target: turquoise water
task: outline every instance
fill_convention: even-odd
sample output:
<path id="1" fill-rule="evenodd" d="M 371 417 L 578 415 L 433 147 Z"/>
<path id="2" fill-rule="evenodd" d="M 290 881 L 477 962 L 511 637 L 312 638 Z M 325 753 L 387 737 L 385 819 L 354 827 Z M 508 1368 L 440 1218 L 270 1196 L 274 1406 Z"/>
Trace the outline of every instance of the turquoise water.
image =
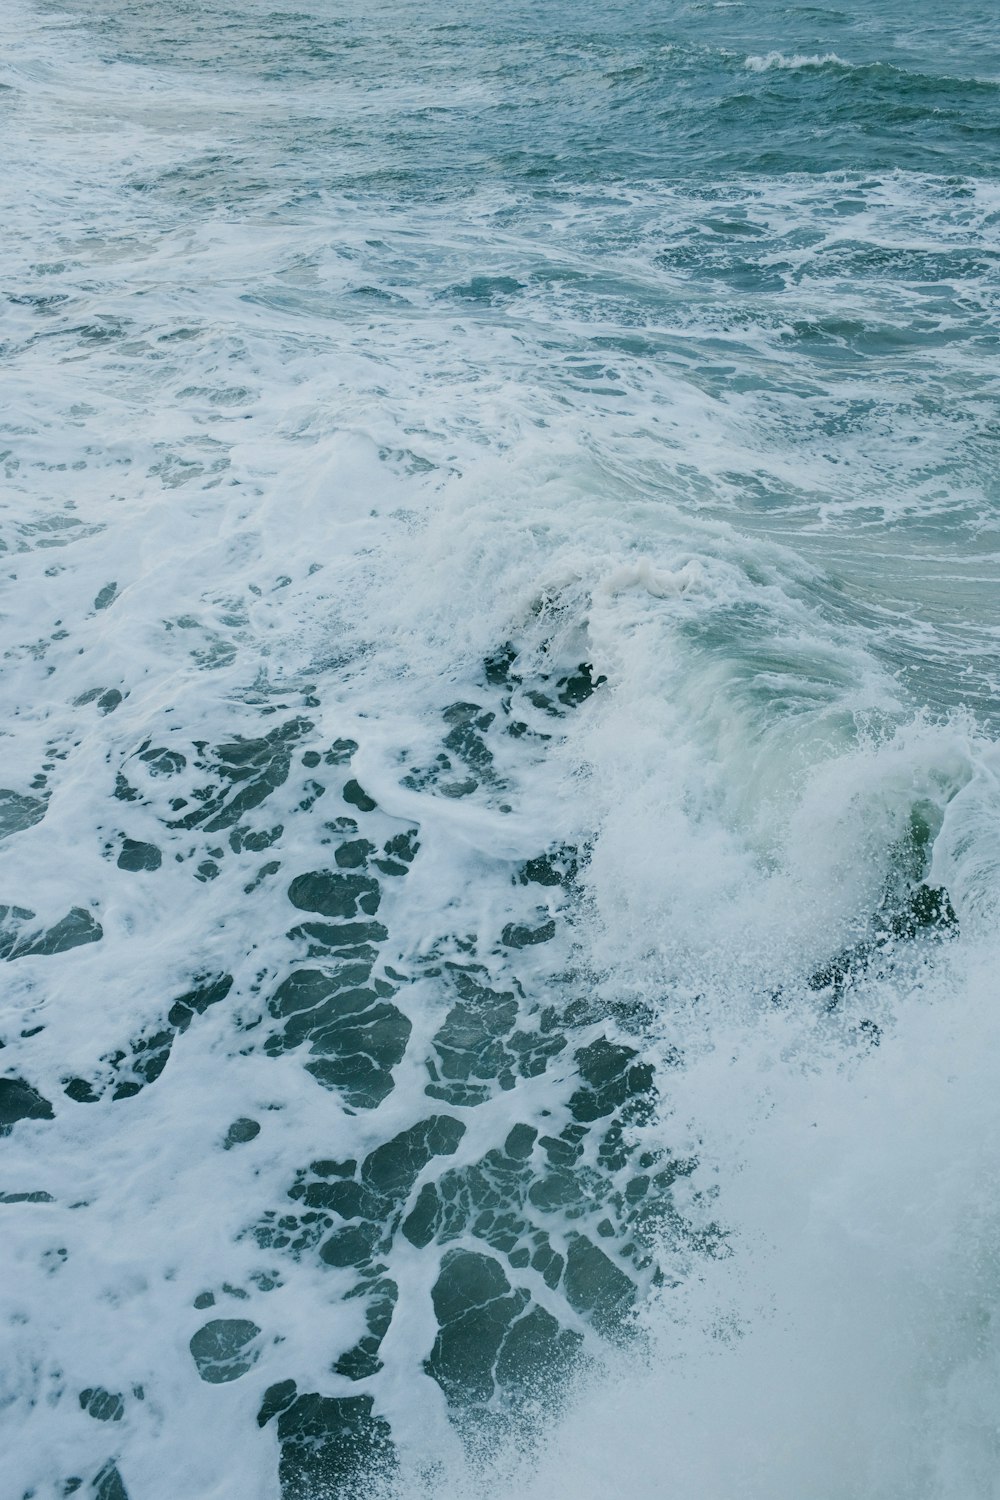
<path id="1" fill-rule="evenodd" d="M 0 1215 L 4 1491 L 19 1500 L 94 1494 L 100 1500 L 606 1500 L 994 1500 L 1000 1493 L 997 1387 L 1000 799 L 997 699 L 1000 24 L 993 6 L 721 4 L 503 7 L 240 3 L 58 5 L 12 0 L 0 85 L 6 196 L 0 255 L 3 720 L 0 765 Z"/>

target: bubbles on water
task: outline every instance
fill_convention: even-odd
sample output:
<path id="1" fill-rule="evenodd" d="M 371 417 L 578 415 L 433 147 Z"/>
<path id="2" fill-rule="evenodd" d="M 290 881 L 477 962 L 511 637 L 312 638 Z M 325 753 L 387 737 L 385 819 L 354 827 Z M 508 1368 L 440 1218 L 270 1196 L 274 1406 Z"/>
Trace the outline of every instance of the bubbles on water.
<path id="1" fill-rule="evenodd" d="M 109 9 L 94 28 L 15 1 L 6 346 L 14 380 L 0 458 L 16 509 L 9 532 L 4 789 L 0 793 L 0 951 L 5 977 L 0 1129 L 11 1272 L 0 1294 L 7 1355 L 0 1378 L 11 1492 L 139 1500 L 217 1492 L 251 1500 L 531 1494 L 930 1500 L 993 1494 L 994 1260 L 992 971 L 996 878 L 989 496 L 995 192 L 953 149 L 984 136 L 995 87 L 973 77 L 954 31 L 936 31 L 934 68 L 910 67 L 878 17 L 741 15 L 739 46 L 697 5 L 638 43 L 614 16 L 509 13 L 502 47 L 479 16 L 421 39 L 419 87 L 408 37 L 380 18 L 192 7 Z"/>

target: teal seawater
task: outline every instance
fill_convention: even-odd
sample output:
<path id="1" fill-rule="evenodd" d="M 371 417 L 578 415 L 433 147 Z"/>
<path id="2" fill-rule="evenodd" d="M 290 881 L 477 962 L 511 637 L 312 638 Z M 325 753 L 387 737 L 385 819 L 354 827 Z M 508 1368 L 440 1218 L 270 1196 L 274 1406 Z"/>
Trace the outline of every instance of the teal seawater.
<path id="1" fill-rule="evenodd" d="M 438 5 L 417 15 L 387 3 L 359 15 L 342 6 L 177 6 L 169 17 L 156 5 L 106 7 L 94 29 L 102 47 L 116 58 L 288 87 L 289 130 L 301 107 L 295 89 L 364 90 L 368 99 L 345 124 L 346 139 L 313 143 L 333 156 L 327 176 L 310 152 L 273 187 L 287 190 L 313 171 L 311 186 L 375 185 L 391 176 L 398 192 L 469 192 L 483 173 L 544 186 L 559 178 L 610 185 L 621 180 L 704 181 L 711 186 L 730 173 L 928 172 L 945 176 L 990 176 L 997 171 L 996 104 L 998 48 L 994 8 L 967 3 L 948 9 L 885 3 L 872 6 L 656 4 L 505 6 L 500 14 L 461 4 Z M 397 105 L 384 130 L 370 128 L 382 96 Z M 339 158 L 341 145 L 364 151 L 350 166 Z"/>
<path id="2" fill-rule="evenodd" d="M 3 485 L 0 766 L 0 1199 L 7 1269 L 0 1292 L 0 1421 L 10 1495 L 128 1500 L 678 1496 L 682 1500 L 985 1500 L 996 1495 L 998 1025 L 998 297 L 1000 262 L 1000 27 L 994 6 L 708 4 L 450 5 L 13 0 L 0 84 L 6 187 L 0 262 Z"/>

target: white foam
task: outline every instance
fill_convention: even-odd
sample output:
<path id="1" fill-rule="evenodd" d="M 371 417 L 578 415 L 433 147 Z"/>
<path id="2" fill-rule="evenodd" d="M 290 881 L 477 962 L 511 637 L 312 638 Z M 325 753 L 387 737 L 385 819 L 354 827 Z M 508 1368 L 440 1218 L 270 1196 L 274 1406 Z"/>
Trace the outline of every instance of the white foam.
<path id="1" fill-rule="evenodd" d="M 737 1026 L 678 1082 L 669 1106 L 675 1121 L 695 1117 L 707 1172 L 694 1186 L 717 1194 L 703 1210 L 729 1205 L 732 1259 L 700 1268 L 683 1291 L 668 1290 L 649 1318 L 653 1348 L 645 1371 L 614 1369 L 590 1389 L 545 1445 L 539 1466 L 493 1476 L 490 1494 L 590 1498 L 621 1491 L 648 1500 L 667 1492 L 686 1500 L 794 1500 L 806 1493 L 827 1500 L 947 1500 L 996 1494 L 996 1434 L 988 1394 L 996 1380 L 1000 1350 L 991 1313 L 996 1293 L 996 1206 L 986 1185 L 997 1168 L 997 1044 L 991 950 L 950 955 L 901 993 L 897 1027 L 882 1043 L 852 1064 L 819 1049 L 784 1020 L 743 1032 Z"/>
<path id="2" fill-rule="evenodd" d="M 357 774 L 388 817 L 421 822 L 423 874 L 392 912 L 393 957 L 402 965 L 443 937 L 477 931 L 488 950 L 519 900 L 508 866 L 553 843 L 592 843 L 574 959 L 610 1002 L 639 999 L 658 1017 L 644 1048 L 685 1050 L 687 1067 L 668 1067 L 650 1143 L 701 1157 L 684 1210 L 725 1227 L 733 1255 L 715 1264 L 674 1252 L 678 1282 L 649 1313 L 650 1368 L 612 1364 L 523 1468 L 473 1474 L 460 1466 L 440 1391 L 425 1373 L 437 1252 L 399 1256 L 403 1309 L 391 1332 L 392 1378 L 372 1386 L 416 1469 L 434 1455 L 455 1463 L 433 1493 L 697 1500 L 983 1500 L 995 1494 L 995 1219 L 982 1187 L 996 1176 L 996 783 L 994 750 L 961 701 L 957 663 L 994 671 L 992 560 L 975 520 L 985 509 L 970 391 L 992 376 L 991 354 L 958 340 L 933 356 L 951 425 L 932 433 L 909 385 L 889 366 L 874 410 L 826 432 L 819 418 L 852 410 L 852 383 L 818 372 L 787 334 L 805 323 L 834 346 L 854 328 L 903 327 L 934 293 L 870 276 L 851 259 L 855 239 L 892 257 L 948 246 L 970 251 L 960 295 L 982 310 L 991 288 L 974 257 L 995 243 L 996 190 L 904 175 L 720 183 L 714 197 L 662 182 L 582 186 L 557 204 L 503 183 L 447 204 L 288 185 L 298 144 L 345 171 L 360 91 L 283 86 L 230 72 L 108 61 L 97 43 L 12 0 L 12 205 L 1 250 L 5 285 L 55 302 L 10 307 L 11 552 L 6 556 L 4 784 L 25 796 L 49 763 L 46 818 L 0 845 L 0 891 L 48 925 L 79 904 L 101 920 L 102 943 L 9 965 L 5 1020 L 34 1083 L 58 1103 L 64 1080 L 156 1026 L 194 968 L 236 970 L 236 1019 L 251 1027 L 288 963 L 286 877 L 325 860 L 320 817 L 295 822 L 292 792 L 276 794 L 265 821 L 291 828 L 273 895 L 250 899 L 244 862 L 200 884 L 161 830 L 169 793 L 148 777 L 149 806 L 113 798 L 117 767 L 140 779 L 139 746 L 260 734 L 259 698 L 313 718 L 317 743 L 358 738 Z M 133 1500 L 276 1500 L 276 1439 L 253 1420 L 266 1385 L 294 1375 L 303 1390 L 333 1390 L 330 1361 L 358 1330 L 338 1271 L 288 1261 L 283 1287 L 219 1304 L 263 1328 L 255 1372 L 227 1387 L 199 1383 L 189 1350 L 199 1291 L 246 1283 L 261 1258 L 243 1231 L 285 1198 L 292 1172 L 322 1152 L 364 1152 L 427 1110 L 420 1053 L 445 1003 L 430 983 L 413 989 L 414 1048 L 380 1110 L 352 1117 L 292 1059 L 239 1051 L 248 1034 L 210 1011 L 176 1048 L 165 1084 L 19 1128 L 3 1147 L 6 1191 L 49 1191 L 54 1203 L 3 1204 L 12 1270 L 0 1287 L 5 1475 L 17 1495 L 99 1467 L 115 1449 Z M 511 640 L 525 672 L 588 662 L 607 682 L 543 747 L 505 749 L 509 802 L 424 795 L 399 779 L 440 749 L 441 709 L 476 692 L 481 658 Z M 940 820 L 928 879 L 949 889 L 964 935 L 897 954 L 831 1018 L 804 979 L 873 930 L 879 898 L 915 804 Z M 721 246 L 735 223 L 761 230 L 787 291 L 722 294 L 664 254 L 699 237 Z M 465 1161 L 572 1089 L 570 1064 L 472 1111 Z M 114 1434 L 79 1410 L 76 1392 L 95 1383 L 147 1392 Z M 393 112 L 436 103 L 433 89 L 387 89 L 365 105 L 374 162 Z M 451 295 L 478 274 L 524 281 L 524 301 L 483 317 L 475 300 Z M 168 848 L 155 876 L 122 872 L 106 849 L 124 832 Z M 225 1127 L 246 1112 L 265 1122 L 257 1142 L 223 1154 Z M 751 69 L 849 66 L 836 56 L 747 58 Z M 74 701 L 94 688 L 124 694 L 113 713 Z M 854 215 L 830 230 L 830 195 L 841 191 Z M 646 322 L 623 321 L 619 297 L 635 293 Z M 958 466 L 950 489 L 931 473 L 931 460 Z M 883 1028 L 880 1047 L 862 1045 L 866 1020 Z M 532 275 L 567 277 L 550 298 Z"/>
<path id="3" fill-rule="evenodd" d="M 801 70 L 816 69 L 833 66 L 843 69 L 851 69 L 856 66 L 846 61 L 833 52 L 809 55 L 801 54 L 787 55 L 780 51 L 772 51 L 765 54 L 755 54 L 747 57 L 744 66 L 749 70 L 755 72 L 765 72 L 773 70 Z"/>

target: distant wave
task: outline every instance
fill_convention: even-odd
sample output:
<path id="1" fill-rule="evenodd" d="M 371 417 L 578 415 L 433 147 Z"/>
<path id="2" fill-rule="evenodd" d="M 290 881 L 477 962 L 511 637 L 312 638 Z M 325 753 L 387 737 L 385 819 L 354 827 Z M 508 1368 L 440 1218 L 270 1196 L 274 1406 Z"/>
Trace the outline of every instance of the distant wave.
<path id="1" fill-rule="evenodd" d="M 746 70 L 761 73 L 773 70 L 796 71 L 830 69 L 847 73 L 887 73 L 899 76 L 908 81 L 927 84 L 937 88 L 995 89 L 1000 81 L 996 77 L 959 76 L 911 71 L 896 64 L 881 60 L 853 63 L 832 52 L 821 54 L 788 54 L 775 50 L 765 54 L 752 54 L 746 57 L 743 65 Z"/>
<path id="2" fill-rule="evenodd" d="M 787 56 L 779 51 L 772 51 L 765 55 L 752 55 L 747 57 L 744 65 L 748 70 L 756 72 L 766 72 L 774 69 L 787 70 L 813 69 L 832 65 L 853 71 L 856 65 L 849 63 L 833 52 L 822 55 L 808 55 L 798 54 Z"/>

